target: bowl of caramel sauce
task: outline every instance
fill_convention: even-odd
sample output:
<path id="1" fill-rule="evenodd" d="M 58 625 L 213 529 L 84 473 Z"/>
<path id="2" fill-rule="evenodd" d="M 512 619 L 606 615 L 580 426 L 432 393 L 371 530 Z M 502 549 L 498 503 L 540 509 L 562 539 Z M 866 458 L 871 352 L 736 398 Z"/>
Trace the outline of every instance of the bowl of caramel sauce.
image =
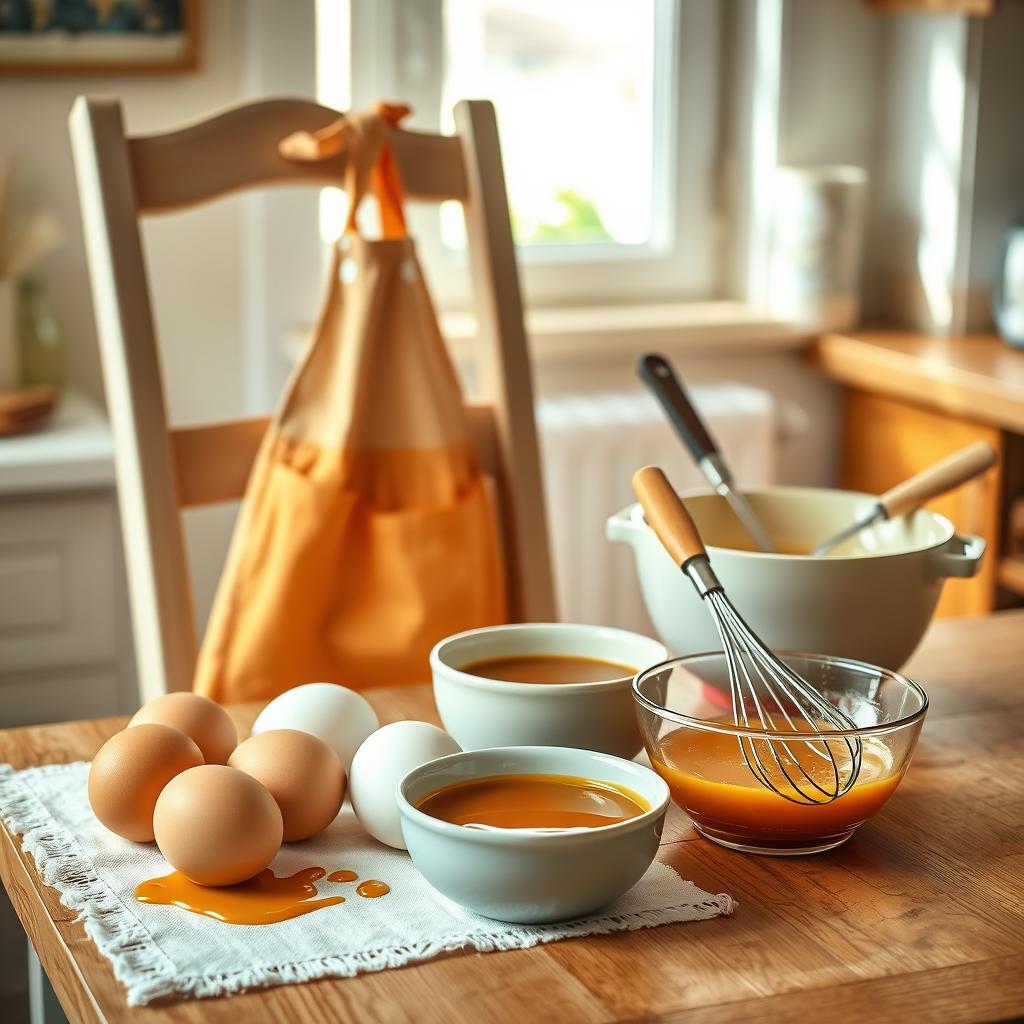
<path id="1" fill-rule="evenodd" d="M 668 657 L 665 647 L 656 640 L 621 629 L 571 623 L 526 623 L 480 628 L 445 638 L 432 649 L 430 660 L 435 701 L 445 728 L 464 749 L 532 745 L 574 747 L 633 758 L 642 748 L 629 684 L 636 673 Z"/>
<path id="2" fill-rule="evenodd" d="M 621 896 L 642 877 L 657 853 L 669 800 L 668 785 L 647 767 L 611 755 L 573 748 L 522 746 L 459 752 L 414 769 L 400 782 L 398 798 L 403 834 L 414 864 L 428 882 L 449 899 L 477 913 L 501 921 L 534 924 L 568 920 L 589 914 Z"/>
<path id="3" fill-rule="evenodd" d="M 927 693 L 915 682 L 898 673 L 863 662 L 814 654 L 777 652 L 782 660 L 850 720 L 851 728 L 842 731 L 821 722 L 817 734 L 794 707 L 772 706 L 761 688 L 758 707 L 747 689 L 741 692 L 747 703 L 736 714 L 726 655 L 714 652 L 670 660 L 637 675 L 633 686 L 641 732 L 653 768 L 668 784 L 674 802 L 690 817 L 699 834 L 731 849 L 760 854 L 789 855 L 822 852 L 844 843 L 890 799 L 907 772 L 928 707 Z M 825 794 L 836 767 L 822 752 L 824 736 L 842 774 L 856 757 L 859 761 L 852 787 L 833 800 L 808 801 L 806 796 L 816 781 Z M 753 760 L 771 786 L 764 785 L 750 769 Z"/>

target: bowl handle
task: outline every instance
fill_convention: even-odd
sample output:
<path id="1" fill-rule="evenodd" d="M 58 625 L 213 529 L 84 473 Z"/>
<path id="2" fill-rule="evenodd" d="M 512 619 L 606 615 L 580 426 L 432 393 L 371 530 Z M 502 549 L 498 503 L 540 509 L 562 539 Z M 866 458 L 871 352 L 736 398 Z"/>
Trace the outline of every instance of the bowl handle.
<path id="1" fill-rule="evenodd" d="M 939 578 L 953 577 L 966 578 L 974 577 L 978 573 L 987 544 L 986 540 L 976 536 L 955 534 L 948 541 L 934 552 L 934 563 L 935 575 Z"/>
<path id="2" fill-rule="evenodd" d="M 638 530 L 632 519 L 632 513 L 635 505 L 630 505 L 609 517 L 606 521 L 606 538 L 613 542 L 623 542 L 632 546 L 635 542 Z"/>

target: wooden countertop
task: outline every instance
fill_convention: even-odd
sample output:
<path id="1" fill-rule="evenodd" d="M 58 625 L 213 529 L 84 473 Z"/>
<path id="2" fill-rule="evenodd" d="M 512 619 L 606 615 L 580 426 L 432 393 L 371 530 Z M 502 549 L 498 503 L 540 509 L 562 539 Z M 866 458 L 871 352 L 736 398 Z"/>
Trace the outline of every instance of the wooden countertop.
<path id="1" fill-rule="evenodd" d="M 885 808 L 844 846 L 821 856 L 769 859 L 733 853 L 696 836 L 686 817 L 672 809 L 659 858 L 709 892 L 728 891 L 740 901 L 734 915 L 702 922 L 564 941 L 520 951 L 455 954 L 414 966 L 344 979 L 281 987 L 217 999 L 171 1002 L 130 1010 L 108 964 L 38 873 L 16 838 L 0 828 L 0 876 L 70 1019 L 83 1021 L 190 1022 L 379 1020 L 447 1024 L 464 1022 L 585 1021 L 764 1022 L 802 1019 L 959 1022 L 1013 1018 L 1024 1013 L 1024 887 L 1021 872 L 1024 783 L 1024 617 L 1024 610 L 980 619 L 937 621 L 907 670 L 930 691 L 931 707 L 909 775 Z M 89 757 L 124 721 L 108 719 L 0 732 L 0 759 L 18 766 Z M 428 686 L 371 690 L 367 695 L 385 721 L 411 717 L 436 720 Z M 256 708 L 236 709 L 239 722 L 250 723 Z"/>
<path id="2" fill-rule="evenodd" d="M 807 360 L 832 379 L 848 385 L 902 399 L 1016 433 L 1024 434 L 1024 351 L 1012 349 L 993 333 L 950 337 L 887 329 L 869 329 L 861 331 L 825 334 L 808 349 Z"/>

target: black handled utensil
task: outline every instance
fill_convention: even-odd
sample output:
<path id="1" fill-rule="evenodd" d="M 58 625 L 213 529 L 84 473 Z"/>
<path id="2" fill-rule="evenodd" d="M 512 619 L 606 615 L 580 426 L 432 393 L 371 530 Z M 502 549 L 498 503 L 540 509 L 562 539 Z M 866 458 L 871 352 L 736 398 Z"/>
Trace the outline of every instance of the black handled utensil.
<path id="1" fill-rule="evenodd" d="M 716 492 L 725 498 L 759 550 L 772 553 L 776 550 L 767 532 L 742 494 L 735 490 L 732 474 L 668 361 L 659 354 L 649 353 L 640 357 L 637 364 L 638 376 L 656 397 L 702 473 Z"/>

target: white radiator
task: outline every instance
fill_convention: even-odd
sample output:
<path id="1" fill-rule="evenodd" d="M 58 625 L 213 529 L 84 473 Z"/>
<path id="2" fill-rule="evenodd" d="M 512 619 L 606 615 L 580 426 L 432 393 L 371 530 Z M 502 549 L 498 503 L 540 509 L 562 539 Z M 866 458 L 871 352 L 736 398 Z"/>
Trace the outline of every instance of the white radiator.
<path id="1" fill-rule="evenodd" d="M 653 397 L 644 392 L 569 394 L 540 400 L 537 409 L 560 618 L 565 621 L 613 625 L 654 635 L 643 603 L 630 548 L 605 540 L 605 518 L 634 499 L 629 481 L 634 470 L 651 462 L 664 467 L 678 488 L 707 486 Z M 767 391 L 740 385 L 724 384 L 692 387 L 689 392 L 741 487 L 774 482 L 778 449 L 775 401 Z"/>

